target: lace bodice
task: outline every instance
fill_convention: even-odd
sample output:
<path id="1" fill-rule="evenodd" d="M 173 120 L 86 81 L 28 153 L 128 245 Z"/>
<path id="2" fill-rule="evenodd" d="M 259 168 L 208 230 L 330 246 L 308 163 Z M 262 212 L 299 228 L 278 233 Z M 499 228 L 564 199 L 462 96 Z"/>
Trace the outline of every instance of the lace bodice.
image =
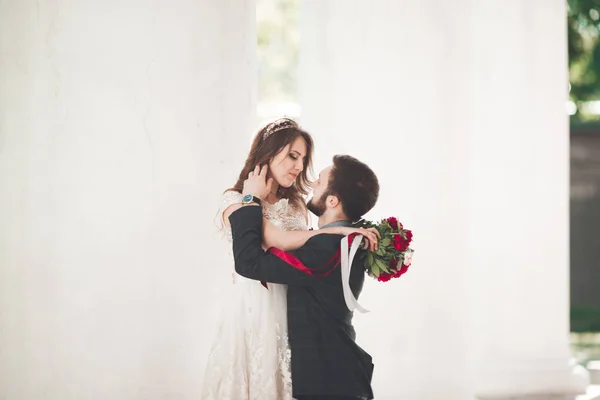
<path id="1" fill-rule="evenodd" d="M 290 205 L 288 199 L 282 199 L 274 204 L 270 204 L 264 201 L 262 202 L 263 216 L 279 229 L 284 231 L 299 230 L 308 230 L 308 225 L 305 216 Z M 223 213 L 230 205 L 242 202 L 243 195 L 235 191 L 227 191 L 222 198 L 220 210 L 220 218 L 222 218 Z M 231 228 L 223 223 L 223 231 L 229 241 L 231 241 Z"/>

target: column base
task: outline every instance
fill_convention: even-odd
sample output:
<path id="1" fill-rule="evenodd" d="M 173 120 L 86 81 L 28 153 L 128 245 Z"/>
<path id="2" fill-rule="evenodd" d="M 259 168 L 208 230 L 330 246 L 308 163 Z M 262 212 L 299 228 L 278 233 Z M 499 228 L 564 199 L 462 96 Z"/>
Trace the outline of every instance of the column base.
<path id="1" fill-rule="evenodd" d="M 593 385 L 600 385 L 600 361 L 591 361 L 587 364 L 587 368 L 590 374 L 590 383 Z"/>
<path id="2" fill-rule="evenodd" d="M 532 362 L 522 363 L 506 368 L 495 366 L 484 368 L 479 372 L 475 395 L 478 400 L 574 400 L 580 395 L 585 394 L 589 383 L 589 373 L 585 368 L 573 362 L 569 365 L 565 363 L 558 364 L 545 362 Z"/>

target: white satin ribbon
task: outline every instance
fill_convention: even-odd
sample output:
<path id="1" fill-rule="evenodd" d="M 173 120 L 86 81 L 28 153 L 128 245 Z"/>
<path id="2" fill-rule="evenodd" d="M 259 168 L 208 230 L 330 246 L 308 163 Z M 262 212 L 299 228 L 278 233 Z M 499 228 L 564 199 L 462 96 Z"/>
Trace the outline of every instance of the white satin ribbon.
<path id="1" fill-rule="evenodd" d="M 351 247 L 349 250 L 349 244 L 348 235 L 341 240 L 341 273 L 343 292 L 345 301 L 348 308 L 351 311 L 357 310 L 362 313 L 370 312 L 362 307 L 352 293 L 349 282 L 352 265 L 354 258 L 363 238 L 363 235 L 357 235 L 354 239 Z"/>

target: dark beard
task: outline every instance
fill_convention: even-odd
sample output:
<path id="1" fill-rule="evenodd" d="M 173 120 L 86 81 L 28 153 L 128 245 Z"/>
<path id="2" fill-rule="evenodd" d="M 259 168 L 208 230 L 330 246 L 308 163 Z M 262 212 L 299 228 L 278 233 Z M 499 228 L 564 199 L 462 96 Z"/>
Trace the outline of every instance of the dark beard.
<path id="1" fill-rule="evenodd" d="M 327 196 L 327 194 L 323 194 L 321 198 L 315 201 L 314 197 L 307 203 L 307 207 L 309 211 L 318 217 L 320 217 L 325 213 L 326 209 L 325 199 Z"/>

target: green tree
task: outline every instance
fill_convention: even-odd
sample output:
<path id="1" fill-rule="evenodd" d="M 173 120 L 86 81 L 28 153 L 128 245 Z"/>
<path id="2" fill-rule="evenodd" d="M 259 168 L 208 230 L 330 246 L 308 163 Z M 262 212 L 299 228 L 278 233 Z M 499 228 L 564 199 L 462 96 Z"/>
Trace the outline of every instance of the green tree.
<path id="1" fill-rule="evenodd" d="M 583 101 L 600 100 L 600 23 L 600 0 L 568 0 L 568 12 L 567 16 L 568 32 L 568 53 L 569 57 L 570 93 L 571 100 L 578 106 L 578 112 L 573 118 L 581 120 L 580 106 Z"/>
<path id="2" fill-rule="evenodd" d="M 287 101 L 295 99 L 297 90 L 297 69 L 299 38 L 298 27 L 298 12 L 299 0 L 257 0 L 258 57 L 259 101 Z"/>

